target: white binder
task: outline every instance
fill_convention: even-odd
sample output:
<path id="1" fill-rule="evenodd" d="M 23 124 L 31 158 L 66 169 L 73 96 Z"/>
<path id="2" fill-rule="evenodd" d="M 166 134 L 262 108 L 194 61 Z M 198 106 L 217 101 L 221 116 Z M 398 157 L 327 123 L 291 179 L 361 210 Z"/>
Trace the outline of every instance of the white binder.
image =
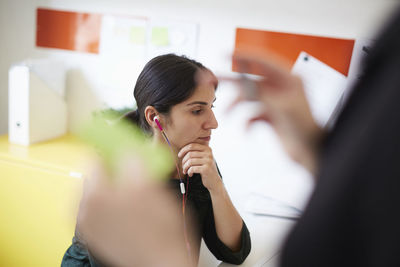
<path id="1" fill-rule="evenodd" d="M 9 71 L 9 142 L 22 145 L 27 145 L 64 135 L 67 130 L 67 106 L 64 99 L 65 83 L 65 70 L 62 63 L 44 59 L 42 60 L 32 60 L 13 65 Z"/>

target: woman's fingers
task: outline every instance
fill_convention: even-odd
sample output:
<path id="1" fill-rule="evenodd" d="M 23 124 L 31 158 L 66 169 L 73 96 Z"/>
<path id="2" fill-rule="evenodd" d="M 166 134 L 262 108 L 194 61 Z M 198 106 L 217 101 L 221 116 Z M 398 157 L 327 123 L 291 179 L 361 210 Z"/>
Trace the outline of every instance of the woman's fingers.
<path id="1" fill-rule="evenodd" d="M 182 160 L 182 166 L 184 166 L 184 165 L 189 159 L 196 158 L 202 158 L 206 156 L 203 151 L 188 151 L 190 152 L 186 153 Z"/>
<path id="2" fill-rule="evenodd" d="M 188 169 L 187 173 L 189 177 L 192 177 L 194 173 L 199 173 L 201 174 L 203 167 L 204 166 L 192 166 Z M 204 184 L 204 181 L 203 182 Z"/>
<path id="3" fill-rule="evenodd" d="M 201 166 L 206 165 L 212 162 L 213 162 L 213 158 L 211 148 L 205 145 L 196 143 L 192 143 L 182 148 L 178 154 L 178 157 L 183 157 L 182 162 L 182 170 L 184 174 L 189 174 L 189 176 L 193 176 L 193 172 L 189 173 L 189 169 L 194 166 Z"/>
<path id="4" fill-rule="evenodd" d="M 185 146 L 179 151 L 178 156 L 180 158 L 184 157 L 189 151 L 204 151 L 207 146 L 203 145 L 204 144 L 195 143 L 191 143 Z"/>
<path id="5" fill-rule="evenodd" d="M 182 167 L 183 171 L 184 174 L 188 173 L 189 174 L 188 170 L 192 167 L 197 166 L 202 166 L 206 164 L 207 160 L 204 158 L 190 158 L 192 159 L 188 159 Z M 191 176 L 190 174 L 189 176 Z"/>

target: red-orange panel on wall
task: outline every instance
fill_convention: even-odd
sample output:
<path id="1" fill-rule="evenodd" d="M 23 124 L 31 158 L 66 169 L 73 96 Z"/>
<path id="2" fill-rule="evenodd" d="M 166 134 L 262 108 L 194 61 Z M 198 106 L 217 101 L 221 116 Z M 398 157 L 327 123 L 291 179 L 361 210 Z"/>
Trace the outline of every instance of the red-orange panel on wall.
<path id="1" fill-rule="evenodd" d="M 99 46 L 102 15 L 76 12 L 63 11 L 41 8 L 37 8 L 36 33 L 36 46 L 40 47 L 64 49 L 82 52 L 95 53 L 99 53 Z"/>
<path id="2" fill-rule="evenodd" d="M 322 37 L 317 36 L 296 34 L 267 31 L 238 28 L 236 30 L 236 35 L 235 50 L 252 47 L 258 50 L 263 50 L 266 52 L 272 52 L 289 61 L 289 63 L 294 64 L 301 51 L 304 51 L 338 71 L 347 76 L 349 69 L 352 53 L 355 41 L 351 39 L 345 39 Z M 237 66 L 233 62 L 232 69 L 237 72 Z"/>

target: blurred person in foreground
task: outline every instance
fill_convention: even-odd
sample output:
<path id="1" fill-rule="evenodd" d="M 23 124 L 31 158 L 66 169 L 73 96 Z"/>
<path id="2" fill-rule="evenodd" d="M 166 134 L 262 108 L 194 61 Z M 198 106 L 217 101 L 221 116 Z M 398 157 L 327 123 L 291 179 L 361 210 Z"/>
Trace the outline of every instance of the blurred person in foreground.
<path id="1" fill-rule="evenodd" d="M 263 105 L 263 111 L 249 122 L 264 121 L 272 126 L 290 157 L 304 166 L 314 175 L 316 183 L 314 191 L 303 214 L 288 236 L 283 248 L 280 262 L 281 266 L 400 266 L 400 248 L 398 244 L 400 239 L 400 195 L 397 191 L 400 187 L 400 107 L 398 103 L 400 98 L 400 21 L 400 9 L 378 37 L 376 43 L 362 63 L 363 75 L 355 84 L 334 125 L 329 129 L 320 129 L 313 119 L 305 97 L 303 85 L 301 79 L 291 74 L 285 66 L 271 56 L 251 51 L 239 51 L 233 56 L 242 71 L 261 73 L 264 78 L 256 83 L 256 99 Z M 246 100 L 245 88 L 234 104 Z"/>

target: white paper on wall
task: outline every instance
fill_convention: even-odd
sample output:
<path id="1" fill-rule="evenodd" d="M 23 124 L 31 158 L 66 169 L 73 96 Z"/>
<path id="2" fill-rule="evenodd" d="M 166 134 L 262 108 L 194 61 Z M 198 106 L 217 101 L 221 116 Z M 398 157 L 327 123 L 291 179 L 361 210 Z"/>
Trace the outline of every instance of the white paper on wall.
<path id="1" fill-rule="evenodd" d="M 301 77 L 304 85 L 306 96 L 309 102 L 312 114 L 315 119 L 320 126 L 324 127 L 328 121 L 343 93 L 346 86 L 346 76 L 305 52 L 301 52 L 298 57 L 292 69 L 292 73 Z"/>
<path id="2" fill-rule="evenodd" d="M 150 19 L 143 17 L 139 17 L 104 15 L 102 20 L 99 55 L 100 59 L 100 63 L 97 83 L 100 89 L 99 94 L 103 102 L 110 107 L 117 108 L 132 107 L 134 104 L 133 92 L 137 77 L 147 62 L 152 58 L 156 56 L 168 53 L 174 53 L 178 55 L 185 55 L 191 58 L 196 57 L 198 37 L 198 28 L 197 24 L 187 22 L 156 19 Z"/>
<path id="3" fill-rule="evenodd" d="M 102 21 L 99 54 L 101 64 L 99 67 L 98 83 L 101 87 L 99 93 L 103 101 L 109 106 L 113 108 L 123 108 L 134 104 L 133 94 L 132 94 L 138 73 L 145 63 L 147 56 L 147 41 L 148 19 L 139 17 L 104 15 Z"/>
<path id="4" fill-rule="evenodd" d="M 184 55 L 192 58 L 196 57 L 198 38 L 198 25 L 194 23 L 178 21 L 164 20 L 159 19 L 155 20 L 151 20 L 150 29 L 148 33 L 149 47 L 148 59 L 152 58 L 155 56 L 168 53 L 174 53 L 178 55 Z"/>

